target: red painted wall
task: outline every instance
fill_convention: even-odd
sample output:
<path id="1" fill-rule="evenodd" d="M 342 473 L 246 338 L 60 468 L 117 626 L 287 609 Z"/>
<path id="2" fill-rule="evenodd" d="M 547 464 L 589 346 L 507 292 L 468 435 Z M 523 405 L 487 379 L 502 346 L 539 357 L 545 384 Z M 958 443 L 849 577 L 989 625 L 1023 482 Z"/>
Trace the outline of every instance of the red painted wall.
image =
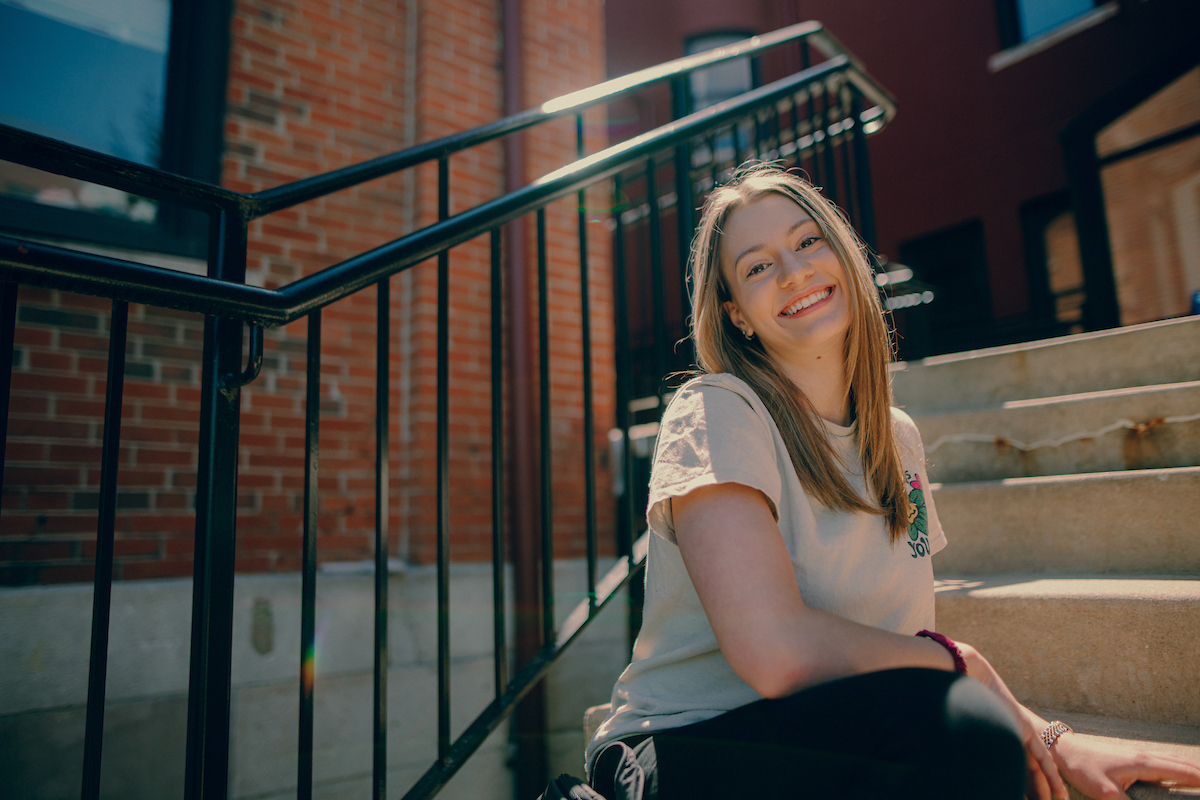
<path id="1" fill-rule="evenodd" d="M 994 2 L 919 0 L 907 3 L 881 3 L 874 0 L 763 0 L 745 3 L 705 0 L 607 0 L 609 75 L 617 75 L 683 52 L 683 37 L 713 29 L 744 28 L 760 33 L 793 21 L 819 20 L 866 64 L 868 71 L 898 98 L 898 117 L 870 143 L 880 252 L 895 256 L 900 242 L 976 217 L 983 218 L 994 313 L 998 320 L 1015 320 L 1030 309 L 1018 209 L 1020 203 L 1067 187 L 1058 133 L 1072 119 L 1140 71 L 1183 47 L 1195 47 L 1200 24 L 1200 4 L 1186 0 L 1122 0 L 1118 15 L 994 74 L 988 70 L 988 58 L 1000 49 Z M 647 110 L 664 115 L 670 108 Z"/>

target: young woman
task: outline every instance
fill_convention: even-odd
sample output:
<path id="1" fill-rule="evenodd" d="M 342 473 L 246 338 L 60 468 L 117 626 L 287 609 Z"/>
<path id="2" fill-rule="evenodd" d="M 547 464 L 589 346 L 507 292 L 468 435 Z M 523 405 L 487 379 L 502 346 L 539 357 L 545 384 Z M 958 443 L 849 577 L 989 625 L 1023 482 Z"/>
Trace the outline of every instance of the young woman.
<path id="1" fill-rule="evenodd" d="M 692 252 L 693 332 L 703 373 L 679 389 L 660 423 L 647 515 L 651 530 L 644 621 L 630 664 L 613 689 L 613 710 L 586 750 L 592 783 L 609 797 L 706 798 L 949 798 L 1066 798 L 1063 777 L 1096 799 L 1121 798 L 1134 779 L 1171 780 L 1200 785 L 1200 768 L 1178 759 L 1102 750 L 1022 708 L 982 654 L 928 631 L 934 627 L 933 575 L 929 556 L 946 544 L 926 482 L 922 443 L 911 418 L 890 405 L 889 337 L 864 247 L 833 205 L 802 179 L 770 165 L 745 169 L 708 198 Z"/>

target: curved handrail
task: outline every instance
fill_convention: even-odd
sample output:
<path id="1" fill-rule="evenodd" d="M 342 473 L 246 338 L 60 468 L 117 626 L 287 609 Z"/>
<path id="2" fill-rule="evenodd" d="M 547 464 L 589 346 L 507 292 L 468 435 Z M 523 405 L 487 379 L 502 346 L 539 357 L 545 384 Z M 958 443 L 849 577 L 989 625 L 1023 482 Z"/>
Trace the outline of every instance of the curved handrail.
<path id="1" fill-rule="evenodd" d="M 854 75 L 850 58 L 841 56 L 720 103 L 620 143 L 547 174 L 524 187 L 273 290 L 209 278 L 63 248 L 0 237 L 0 276 L 9 271 L 27 282 L 82 293 L 189 310 L 271 326 L 283 325 L 521 216 L 537 208 L 612 175 L 628 165 L 721 124 L 745 116 L 747 112 L 790 95 L 800 87 L 839 74 Z M 864 111 L 852 124 L 859 125 L 870 115 Z"/>
<path id="2" fill-rule="evenodd" d="M 198 209 L 218 208 L 236 210 L 244 219 L 249 220 L 424 163 L 566 115 L 581 113 L 588 108 L 663 81 L 685 77 L 694 71 L 735 58 L 754 56 L 793 41 L 807 38 L 833 60 L 841 58 L 849 65 L 851 81 L 873 105 L 864 112 L 869 119 L 883 114 L 885 124 L 894 116 L 896 107 L 893 97 L 867 73 L 864 65 L 818 22 L 808 21 L 641 70 L 563 95 L 501 120 L 349 166 L 254 193 L 241 193 L 0 124 L 0 157 L 11 162 L 141 195 Z"/>

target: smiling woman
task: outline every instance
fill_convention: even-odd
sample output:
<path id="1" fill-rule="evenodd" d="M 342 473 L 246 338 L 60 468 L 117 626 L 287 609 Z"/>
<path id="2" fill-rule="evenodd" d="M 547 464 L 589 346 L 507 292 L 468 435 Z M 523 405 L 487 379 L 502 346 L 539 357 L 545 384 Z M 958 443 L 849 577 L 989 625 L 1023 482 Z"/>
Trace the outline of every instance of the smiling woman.
<path id="1" fill-rule="evenodd" d="M 924 450 L 913 420 L 890 405 L 888 333 L 866 250 L 835 207 L 807 182 L 772 166 L 746 168 L 708 198 L 692 252 L 693 335 L 703 372 L 677 391 L 660 424 L 649 490 L 649 544 L 643 626 L 630 663 L 612 691 L 612 711 L 587 747 L 592 784 L 608 798 L 729 798 L 733 797 L 946 798 L 961 796 L 1001 799 L 1067 797 L 1061 773 L 1093 796 L 1115 797 L 1138 777 L 1200 784 L 1200 766 L 1141 754 L 1096 751 L 1059 723 L 1048 723 L 1019 704 L 987 660 L 975 649 L 935 633 L 931 556 L 947 545 L 932 496 L 926 493 Z"/>

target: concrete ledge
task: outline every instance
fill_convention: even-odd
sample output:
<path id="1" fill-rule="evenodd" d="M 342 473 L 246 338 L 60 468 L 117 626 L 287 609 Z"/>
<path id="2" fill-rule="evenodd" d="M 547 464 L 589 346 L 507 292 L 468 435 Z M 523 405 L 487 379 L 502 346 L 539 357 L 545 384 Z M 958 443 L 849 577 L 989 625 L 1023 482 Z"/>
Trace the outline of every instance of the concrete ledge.
<path id="1" fill-rule="evenodd" d="M 947 482 L 994 480 L 999 478 L 1193 466 L 1200 463 L 1200 418 L 1193 418 L 1200 413 L 1200 381 L 1010 402 L 1001 407 L 914 417 L 925 444 L 931 481 Z M 1129 423 L 1144 427 L 1130 430 Z"/>
<path id="2" fill-rule="evenodd" d="M 1165 469 L 1123 471 L 932 485 L 937 510 L 950 544 L 933 559 L 937 574 L 1053 573 L 1190 574 L 1200 577 L 1200 536 L 1195 535 L 1200 514 L 1200 466 Z"/>
<path id="3" fill-rule="evenodd" d="M 1200 650 L 1200 580 L 1172 580 L 1157 578 L 1055 578 L 1033 575 L 974 577 L 937 581 L 937 630 L 975 645 L 993 664 L 1017 697 L 1028 705 L 1121 719 L 1200 726 L 1200 682 L 1196 678 L 1196 655 Z"/>
<path id="4" fill-rule="evenodd" d="M 1010 400 L 1200 379 L 1200 317 L 1191 317 L 948 355 L 892 365 L 896 402 L 913 415 L 994 406 Z"/>
<path id="5" fill-rule="evenodd" d="M 92 589 L 88 584 L 0 590 L 0 784 L 0 797 L 45 800 L 78 795 L 81 775 Z M 191 587 L 190 580 L 119 582 L 114 587 L 102 794 L 127 800 L 158 800 L 183 796 Z M 234 798 L 274 800 L 295 795 L 298 732 L 300 579 L 298 574 L 236 576 L 229 790 Z M 321 572 L 317 581 L 317 662 L 314 767 L 316 797 L 366 796 L 370 793 L 372 719 L 373 581 L 370 575 Z M 417 568 L 390 576 L 388 730 L 389 793 L 401 795 L 436 759 L 437 698 L 435 573 Z M 618 596 L 553 666 L 546 681 L 552 767 L 580 774 L 583 744 L 578 721 L 585 708 L 610 697 L 612 686 L 628 659 L 625 605 Z M 491 566 L 468 563 L 451 569 L 451 734 L 455 737 L 494 699 Z M 439 797 L 508 798 L 512 792 L 506 725 L 501 725 Z M 563 619 L 587 593 L 583 560 L 555 562 L 556 618 Z"/>

